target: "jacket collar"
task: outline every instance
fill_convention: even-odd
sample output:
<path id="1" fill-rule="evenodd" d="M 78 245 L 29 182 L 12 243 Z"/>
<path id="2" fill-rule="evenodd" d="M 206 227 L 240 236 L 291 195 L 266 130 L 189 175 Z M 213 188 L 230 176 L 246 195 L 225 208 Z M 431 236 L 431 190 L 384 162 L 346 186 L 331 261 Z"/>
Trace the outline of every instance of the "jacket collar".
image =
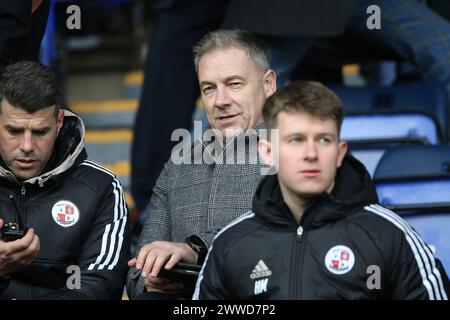
<path id="1" fill-rule="evenodd" d="M 54 149 L 52 155 L 44 169 L 42 174 L 22 182 L 22 183 L 37 184 L 42 187 L 44 183 L 50 179 L 67 171 L 73 166 L 86 158 L 86 154 L 84 147 L 85 127 L 80 117 L 68 110 L 64 110 L 64 123 L 56 140 Z M 21 183 L 7 167 L 6 166 L 2 159 L 0 169 L 0 177 L 16 183 Z"/>
<path id="2" fill-rule="evenodd" d="M 225 148 L 218 142 L 212 141 L 210 132 L 212 132 L 211 127 L 205 129 L 200 137 L 196 138 L 192 146 L 193 154 L 195 158 L 207 157 L 206 161 L 209 163 L 223 164 L 228 160 L 227 156 L 232 155 L 235 161 L 234 163 L 239 163 L 243 162 L 238 160 L 240 155 L 244 161 L 247 154 L 254 155 L 255 159 L 249 159 L 245 162 L 253 161 L 260 162 L 257 152 L 257 145 L 259 138 L 266 138 L 265 132 L 266 128 L 265 123 L 262 122 L 247 130 L 236 135 L 232 139 L 228 139 Z M 202 155 L 197 154 L 201 151 Z"/>

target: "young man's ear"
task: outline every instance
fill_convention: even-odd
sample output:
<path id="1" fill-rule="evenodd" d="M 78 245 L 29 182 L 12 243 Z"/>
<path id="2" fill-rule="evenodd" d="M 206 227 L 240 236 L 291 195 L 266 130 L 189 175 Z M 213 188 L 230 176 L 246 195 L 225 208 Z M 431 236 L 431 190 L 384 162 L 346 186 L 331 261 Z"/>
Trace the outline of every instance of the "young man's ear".
<path id="1" fill-rule="evenodd" d="M 270 166 L 274 165 L 272 157 L 272 148 L 270 140 L 260 139 L 258 143 L 258 153 L 260 157 L 264 163 Z"/>
<path id="2" fill-rule="evenodd" d="M 64 120 L 64 110 L 60 109 L 58 113 L 57 120 L 57 136 L 59 133 L 61 128 L 62 128 Z"/>
<path id="3" fill-rule="evenodd" d="M 268 69 L 264 75 L 263 82 L 265 95 L 267 98 L 274 94 L 277 88 L 276 81 L 276 74 L 272 69 Z"/>
<path id="4" fill-rule="evenodd" d="M 338 169 L 340 167 L 345 156 L 347 152 L 348 146 L 348 145 L 347 141 L 340 141 L 338 147 L 338 161 L 337 165 Z"/>

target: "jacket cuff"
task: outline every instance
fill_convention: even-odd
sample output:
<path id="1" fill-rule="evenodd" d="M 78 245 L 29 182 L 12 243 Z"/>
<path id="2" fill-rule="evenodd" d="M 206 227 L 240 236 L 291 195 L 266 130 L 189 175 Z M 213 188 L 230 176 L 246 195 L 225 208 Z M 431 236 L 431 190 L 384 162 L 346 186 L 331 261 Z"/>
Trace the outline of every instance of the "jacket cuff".
<path id="1" fill-rule="evenodd" d="M 197 263 L 198 265 L 202 265 L 206 257 L 206 255 L 208 251 L 208 249 L 205 243 L 199 236 L 195 235 L 191 235 L 185 239 L 185 242 L 190 246 L 193 251 L 197 253 L 198 258 L 197 259 Z"/>

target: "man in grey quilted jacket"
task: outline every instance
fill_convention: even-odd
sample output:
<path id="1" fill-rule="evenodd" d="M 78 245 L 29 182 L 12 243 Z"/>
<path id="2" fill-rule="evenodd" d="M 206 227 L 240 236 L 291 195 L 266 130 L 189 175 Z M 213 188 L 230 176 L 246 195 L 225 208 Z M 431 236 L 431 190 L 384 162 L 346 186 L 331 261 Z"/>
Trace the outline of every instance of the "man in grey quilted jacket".
<path id="1" fill-rule="evenodd" d="M 252 196 L 264 173 L 261 162 L 257 158 L 257 141 L 261 133 L 265 131 L 261 112 L 264 103 L 276 90 L 276 74 L 270 69 L 265 48 L 252 34 L 239 30 L 217 30 L 204 36 L 194 48 L 194 61 L 206 114 L 211 128 L 206 131 L 190 145 L 180 143 L 173 151 L 171 158 L 165 165 L 155 185 L 150 203 L 147 207 L 148 217 L 142 230 L 134 258 L 129 261 L 130 270 L 128 275 L 127 286 L 128 295 L 133 299 L 159 299 L 176 298 L 188 294 L 186 285 L 158 275 L 162 269 L 171 269 L 179 262 L 202 264 L 206 250 L 219 230 L 237 217 L 250 210 Z M 179 135 L 175 131 L 172 137 Z"/>

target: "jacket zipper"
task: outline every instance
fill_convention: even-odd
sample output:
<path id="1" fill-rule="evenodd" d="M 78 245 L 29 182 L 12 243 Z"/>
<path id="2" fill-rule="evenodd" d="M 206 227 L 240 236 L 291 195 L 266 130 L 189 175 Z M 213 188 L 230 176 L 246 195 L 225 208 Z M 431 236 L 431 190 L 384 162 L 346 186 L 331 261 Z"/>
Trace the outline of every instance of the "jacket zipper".
<path id="1" fill-rule="evenodd" d="M 307 231 L 312 220 L 312 217 L 308 219 L 309 215 L 305 212 L 301 219 L 299 224 L 296 230 L 295 240 L 294 259 L 292 259 L 294 264 L 291 270 L 294 270 L 294 280 L 292 284 L 291 290 L 293 299 L 296 300 L 302 299 L 302 285 L 303 283 L 302 278 L 303 264 L 305 251 Z M 301 246 L 298 251 L 297 246 Z"/>
<path id="2" fill-rule="evenodd" d="M 19 207 L 18 205 L 20 212 L 17 214 L 21 214 L 21 216 L 25 225 L 27 224 L 27 217 L 25 207 L 26 209 L 26 203 L 25 199 L 26 195 L 26 187 L 23 185 L 22 184 L 20 191 L 20 195 L 18 196 L 19 202 Z M 23 216 L 22 214 L 23 212 Z"/>
<path id="3" fill-rule="evenodd" d="M 293 299 L 294 300 L 298 298 L 298 286 L 300 285 L 298 279 L 301 278 L 301 267 L 299 267 L 301 263 L 303 254 L 303 240 L 304 230 L 302 225 L 298 225 L 294 237 L 293 253 L 291 263 L 291 269 L 293 273 L 293 281 L 290 282 L 290 290 L 291 294 L 289 299 Z M 299 251 L 298 246 L 301 246 Z"/>

